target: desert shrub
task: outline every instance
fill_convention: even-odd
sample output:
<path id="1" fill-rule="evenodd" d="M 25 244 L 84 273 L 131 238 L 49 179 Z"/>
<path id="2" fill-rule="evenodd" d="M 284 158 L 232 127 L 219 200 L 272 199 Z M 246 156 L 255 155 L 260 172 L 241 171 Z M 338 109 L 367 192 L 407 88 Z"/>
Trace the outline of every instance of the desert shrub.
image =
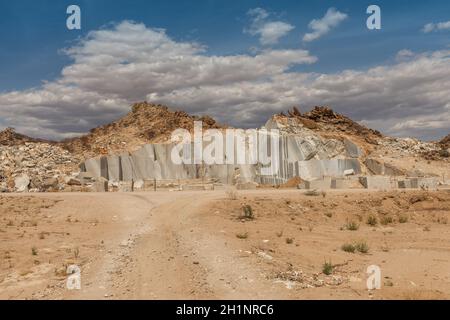
<path id="1" fill-rule="evenodd" d="M 331 275 L 333 271 L 334 268 L 331 262 L 331 261 L 329 262 L 324 262 L 324 264 L 322 266 L 322 272 L 326 275 Z"/>
<path id="2" fill-rule="evenodd" d="M 354 221 L 348 221 L 346 225 L 345 224 L 346 229 L 351 231 L 355 231 L 359 229 L 359 224 L 358 224 Z"/>
<path id="3" fill-rule="evenodd" d="M 369 247 L 365 241 L 360 241 L 355 244 L 355 248 L 358 252 L 363 253 L 368 253 L 369 249 Z"/>
<path id="4" fill-rule="evenodd" d="M 243 206 L 243 210 L 244 218 L 247 219 L 252 220 L 254 219 L 254 215 L 252 207 L 249 205 L 245 205 Z"/>
<path id="5" fill-rule="evenodd" d="M 368 225 L 372 226 L 376 226 L 378 224 L 378 220 L 376 216 L 372 214 L 368 216 L 367 221 L 366 221 Z"/>
<path id="6" fill-rule="evenodd" d="M 380 223 L 383 225 L 387 225 L 391 223 L 393 223 L 393 218 L 390 216 L 385 216 L 380 219 Z"/>
<path id="7" fill-rule="evenodd" d="M 341 247 L 342 250 L 349 253 L 354 253 L 356 249 L 354 245 L 352 244 L 351 244 L 345 243 L 347 244 L 343 244 Z"/>

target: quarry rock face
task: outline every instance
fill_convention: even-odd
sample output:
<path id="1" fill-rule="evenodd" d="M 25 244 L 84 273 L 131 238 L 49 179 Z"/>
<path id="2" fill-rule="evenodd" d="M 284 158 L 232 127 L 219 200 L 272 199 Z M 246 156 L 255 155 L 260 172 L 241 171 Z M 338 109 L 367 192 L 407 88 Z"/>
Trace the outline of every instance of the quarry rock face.
<path id="1" fill-rule="evenodd" d="M 123 153 L 118 156 L 113 156 L 87 159 L 81 167 L 83 171 L 88 172 L 94 176 L 116 181 L 132 181 L 154 179 L 188 179 L 209 178 L 224 184 L 233 184 L 254 182 L 263 184 L 274 179 L 279 183 L 284 183 L 295 176 L 308 180 L 326 176 L 338 177 L 348 175 L 348 171 L 355 175 L 361 173 L 361 167 L 358 159 L 349 157 L 344 144 L 333 140 L 324 140 L 317 136 L 310 133 L 309 135 L 285 135 L 277 137 L 279 147 L 279 154 L 270 160 L 278 164 L 276 171 L 268 175 L 263 173 L 261 168 L 265 165 L 261 163 L 247 164 L 213 164 L 209 165 L 201 164 L 174 164 L 170 156 L 175 144 L 149 144 L 132 153 Z M 250 146 L 246 144 L 244 154 L 250 154 Z M 115 172 L 110 176 L 109 172 Z"/>
<path id="2" fill-rule="evenodd" d="M 281 185 L 294 178 L 298 178 L 311 185 L 324 181 L 328 188 L 387 186 L 383 177 L 399 177 L 389 187 L 435 189 L 440 180 L 429 173 L 427 169 L 415 167 L 405 169 L 391 161 L 385 161 L 385 156 L 393 158 L 412 157 L 417 161 L 428 160 L 449 162 L 450 136 L 438 142 L 425 142 L 410 138 L 387 138 L 377 131 L 365 127 L 350 119 L 335 112 L 328 107 L 315 107 L 310 112 L 302 113 L 295 107 L 286 114 L 273 115 L 264 125 L 263 130 L 278 130 L 279 155 L 271 160 L 277 162 L 276 171 L 267 173 L 267 165 L 259 161 L 247 163 L 199 164 L 190 163 L 176 164 L 170 159 L 174 144 L 167 142 L 173 130 L 182 128 L 193 134 L 194 121 L 203 121 L 203 130 L 214 129 L 224 132 L 228 127 L 219 124 L 208 116 L 191 116 L 182 111 L 173 111 L 165 106 L 143 102 L 133 105 L 131 112 L 122 118 L 109 124 L 96 128 L 84 136 L 60 142 L 54 142 L 31 138 L 17 133 L 10 128 L 0 132 L 0 192 L 90 191 L 149 190 L 156 184 L 172 185 L 173 181 L 202 179 L 216 183 L 234 185 L 251 189 L 262 184 Z M 251 153 L 250 145 L 243 146 L 245 154 Z M 450 175 L 439 173 L 445 183 Z M 185 150 L 194 152 L 193 145 L 188 145 Z M 256 153 L 260 152 L 260 145 L 264 142 L 258 141 Z"/>
<path id="3" fill-rule="evenodd" d="M 390 179 L 390 177 L 405 176 L 404 171 L 381 160 L 367 157 L 365 150 L 360 146 L 361 142 L 378 145 L 383 143 L 382 136 L 376 131 L 363 127 L 347 118 L 339 115 L 326 108 L 317 108 L 304 116 L 297 110 L 290 111 L 288 116 L 276 115 L 269 119 L 263 128 L 265 130 L 278 130 L 277 142 L 280 152 L 270 161 L 278 163 L 276 171 L 269 174 L 263 172 L 264 164 L 257 162 L 249 164 L 227 164 L 223 163 L 207 164 L 174 164 L 170 156 L 175 145 L 170 143 L 146 144 L 132 152 L 87 159 L 81 168 L 97 178 L 103 178 L 111 181 L 130 182 L 140 181 L 190 179 L 209 179 L 218 183 L 235 185 L 243 189 L 251 189 L 260 184 L 271 184 L 280 185 L 295 177 L 305 180 L 301 187 L 309 189 L 349 188 L 388 189 L 401 187 L 405 184 L 418 188 L 418 182 L 399 182 Z M 416 150 L 410 144 L 412 140 L 397 140 L 396 143 L 405 143 L 407 150 Z M 343 135 L 330 132 L 330 123 L 341 131 L 348 133 Z M 256 155 L 261 152 L 260 147 L 263 143 L 258 137 Z M 244 154 L 251 152 L 249 143 L 244 145 Z M 194 153 L 194 145 L 185 146 L 190 153 Z M 364 140 L 354 134 L 366 134 Z M 405 148 L 394 143 L 393 148 Z M 366 171 L 370 176 L 360 176 Z M 321 132 L 324 127 L 328 132 Z M 203 148 L 208 146 L 204 143 Z"/>

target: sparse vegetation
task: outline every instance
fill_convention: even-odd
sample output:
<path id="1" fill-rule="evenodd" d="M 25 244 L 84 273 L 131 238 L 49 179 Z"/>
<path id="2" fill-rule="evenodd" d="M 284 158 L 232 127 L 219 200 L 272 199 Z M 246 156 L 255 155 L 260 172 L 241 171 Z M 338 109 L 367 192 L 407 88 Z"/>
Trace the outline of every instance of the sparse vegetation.
<path id="1" fill-rule="evenodd" d="M 333 266 L 331 262 L 331 261 L 327 262 L 323 262 L 325 263 L 322 265 L 322 272 L 326 275 L 331 275 L 333 272 L 334 267 Z"/>
<path id="2" fill-rule="evenodd" d="M 345 226 L 346 229 L 351 231 L 355 231 L 359 229 L 359 224 L 357 222 L 353 221 L 348 221 Z"/>
<path id="3" fill-rule="evenodd" d="M 357 251 L 361 253 L 368 253 L 369 249 L 369 248 L 368 244 L 364 241 L 358 241 L 355 245 L 356 252 Z"/>
<path id="4" fill-rule="evenodd" d="M 345 243 L 347 244 L 343 244 L 341 247 L 342 250 L 349 253 L 354 253 L 356 249 L 354 245 L 352 244 L 351 244 Z"/>
<path id="5" fill-rule="evenodd" d="M 294 239 L 292 238 L 286 238 L 286 243 L 288 244 L 292 244 L 294 241 Z"/>
<path id="6" fill-rule="evenodd" d="M 254 219 L 254 215 L 252 207 L 249 205 L 244 205 L 243 208 L 244 218 L 249 220 L 253 220 Z"/>
<path id="7" fill-rule="evenodd" d="M 400 215 L 398 219 L 399 221 L 399 223 L 404 223 L 408 222 L 409 218 L 406 214 L 402 214 L 404 215 Z"/>
<path id="8" fill-rule="evenodd" d="M 37 254 L 38 256 L 38 251 L 36 247 L 32 247 L 31 249 L 32 255 L 36 256 Z"/>
<path id="9" fill-rule="evenodd" d="M 328 216 L 326 217 L 331 218 L 332 217 L 332 213 L 330 212 L 325 212 L 325 216 Z"/>
<path id="10" fill-rule="evenodd" d="M 366 223 L 371 226 L 376 226 L 378 224 L 378 220 L 376 216 L 372 214 L 368 216 L 367 219 Z"/>
<path id="11" fill-rule="evenodd" d="M 393 218 L 390 216 L 384 216 L 380 219 L 380 223 L 385 226 L 389 224 L 393 223 Z"/>

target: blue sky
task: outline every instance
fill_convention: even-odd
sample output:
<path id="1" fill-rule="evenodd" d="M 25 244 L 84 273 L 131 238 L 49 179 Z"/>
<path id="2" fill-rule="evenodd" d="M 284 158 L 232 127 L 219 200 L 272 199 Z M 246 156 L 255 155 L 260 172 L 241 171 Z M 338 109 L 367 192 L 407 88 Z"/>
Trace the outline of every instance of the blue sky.
<path id="1" fill-rule="evenodd" d="M 81 40 L 85 39 L 89 32 L 104 29 L 111 29 L 125 20 L 141 23 L 149 29 L 158 28 L 165 29 L 167 37 L 177 43 L 199 43 L 207 49 L 200 55 L 228 57 L 243 55 L 253 56 L 264 50 L 303 50 L 317 59 L 314 63 L 293 63 L 286 72 L 296 72 L 302 74 L 336 75 L 345 70 L 359 71 L 363 72 L 380 66 L 384 67 L 397 64 L 396 56 L 399 51 L 406 50 L 415 54 L 448 50 L 450 31 L 442 30 L 426 33 L 421 31 L 427 23 L 437 23 L 450 21 L 450 1 L 444 1 L 333 1 L 317 0 L 311 1 L 214 1 L 210 0 L 182 1 L 108 0 L 66 1 L 57 0 L 35 1 L 16 0 L 0 2 L 0 39 L 0 94 L 38 89 L 45 83 L 59 80 L 64 68 L 74 63 L 74 57 L 63 53 L 61 49 L 79 46 Z M 278 21 L 289 25 L 293 29 L 269 45 L 262 45 L 258 35 L 247 32 L 253 18 L 247 13 L 253 8 L 262 8 L 268 15 L 265 22 Z M 321 19 L 331 7 L 347 17 L 327 33 L 310 42 L 303 41 L 302 37 L 311 30 L 308 26 L 313 19 Z M 79 5 L 82 12 L 82 31 L 69 31 L 66 27 L 66 7 L 71 4 Z M 371 31 L 366 28 L 366 8 L 371 4 L 380 5 L 382 12 L 382 30 Z M 337 107 L 360 120 L 386 131 L 381 125 L 383 119 L 379 117 L 363 117 L 367 110 L 344 109 L 338 102 Z M 442 122 L 439 128 L 431 128 L 423 131 L 399 130 L 391 133 L 397 135 L 412 135 L 432 139 L 443 133 Z M 95 116 L 72 134 L 86 130 L 88 125 L 95 125 L 127 111 L 121 106 L 115 112 L 109 112 L 107 117 Z M 236 120 L 223 111 L 212 112 L 221 119 L 232 122 Z M 62 129 L 51 127 L 45 135 L 58 137 Z M 187 103 L 187 111 L 203 112 Z M 264 116 L 269 114 L 269 109 L 266 105 L 261 111 Z M 447 111 L 445 104 L 440 100 L 441 113 Z M 407 106 L 396 100 L 396 104 L 393 109 Z M 0 126 L 7 126 L 7 115 L 0 122 Z M 8 108 L 0 95 L 0 108 Z M 430 107 L 430 112 L 422 115 L 427 116 L 436 111 L 437 107 Z M 259 124 L 251 121 L 243 124 L 250 126 Z M 148 94 L 155 93 L 153 87 L 148 87 Z M 167 98 L 161 98 L 162 102 L 172 102 Z M 415 106 L 410 108 L 411 112 L 419 109 Z M 303 97 L 299 94 L 298 98 L 300 105 Z M 280 103 L 277 108 L 284 107 L 285 103 Z M 382 112 L 374 110 L 374 115 Z M 128 101 L 125 96 L 121 101 Z M 34 130 L 23 128 L 29 132 Z M 240 104 L 236 108 L 244 107 Z"/>
<path id="2" fill-rule="evenodd" d="M 166 29 L 168 34 L 175 39 L 199 41 L 207 46 L 210 54 L 236 54 L 246 52 L 253 46 L 258 46 L 258 40 L 241 32 L 248 23 L 246 13 L 250 8 L 261 7 L 277 14 L 283 20 L 295 25 L 295 31 L 281 40 L 278 47 L 303 47 L 313 52 L 319 59 L 318 63 L 307 67 L 306 71 L 332 72 L 350 68 L 366 68 L 391 59 L 397 51 L 407 47 L 414 51 L 421 51 L 439 49 L 448 44 L 448 34 L 427 35 L 417 32 L 429 21 L 447 21 L 450 15 L 450 1 L 416 1 L 400 0 L 375 2 L 382 8 L 382 31 L 369 31 L 364 24 L 367 18 L 366 9 L 374 1 L 242 1 L 200 0 L 192 1 L 128 0 L 114 0 L 62 1 L 58 0 L 34 1 L 17 0 L 1 2 L 0 37 L 1 41 L 0 54 L 0 92 L 37 86 L 44 80 L 52 80 L 59 76 L 62 67 L 68 63 L 70 59 L 59 53 L 60 49 L 70 45 L 77 38 L 112 22 L 131 20 L 144 23 L 148 26 Z M 336 32 L 310 44 L 302 44 L 300 35 L 307 32 L 308 22 L 322 15 L 328 7 L 336 7 L 351 17 Z M 82 10 L 82 31 L 70 31 L 65 28 L 66 17 L 65 10 L 69 4 L 78 4 Z"/>

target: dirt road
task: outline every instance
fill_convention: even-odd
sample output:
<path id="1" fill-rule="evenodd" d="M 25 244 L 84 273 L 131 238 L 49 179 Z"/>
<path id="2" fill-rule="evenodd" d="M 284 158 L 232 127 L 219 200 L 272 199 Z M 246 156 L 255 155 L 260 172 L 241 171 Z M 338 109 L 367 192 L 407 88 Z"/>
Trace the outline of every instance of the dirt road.
<path id="1" fill-rule="evenodd" d="M 448 217 L 450 210 L 450 196 L 449 192 L 429 193 L 412 204 L 408 201 L 416 194 L 402 194 L 407 205 L 393 203 L 392 194 L 340 193 L 317 197 L 300 195 L 298 190 L 260 190 L 239 193 L 237 200 L 232 200 L 224 191 L 196 192 L 36 194 L 31 196 L 9 195 L 0 197 L 1 241 L 0 298 L 7 299 L 270 299 L 332 298 L 345 299 L 392 298 L 450 298 L 450 257 Z M 380 219 L 384 219 L 383 209 L 396 216 L 386 224 L 366 226 L 363 205 L 368 196 L 378 202 Z M 366 266 L 375 263 L 382 266 L 384 287 L 372 293 L 365 288 Z M 81 290 L 66 289 L 67 265 L 78 265 L 81 270 Z M 341 244 L 363 238 L 369 243 L 370 252 L 352 253 L 341 251 Z M 342 228 L 349 220 L 360 216 L 359 230 L 349 231 Z M 242 207 L 245 203 L 252 206 L 256 217 L 249 219 L 242 218 Z M 322 273 L 322 264 L 328 259 L 333 261 L 333 272 L 329 276 Z M 358 208 L 359 213 L 351 212 L 351 208 Z"/>

